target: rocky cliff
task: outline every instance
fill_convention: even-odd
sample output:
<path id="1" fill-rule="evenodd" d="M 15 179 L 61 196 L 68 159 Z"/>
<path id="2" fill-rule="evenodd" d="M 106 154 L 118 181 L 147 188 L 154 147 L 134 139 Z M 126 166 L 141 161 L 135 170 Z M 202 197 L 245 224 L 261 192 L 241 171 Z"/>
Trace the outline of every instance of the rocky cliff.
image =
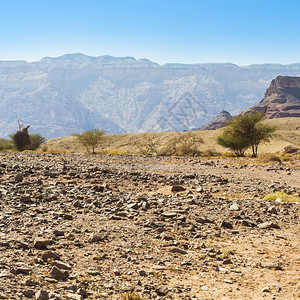
<path id="1" fill-rule="evenodd" d="M 266 90 L 265 95 L 262 101 L 258 104 L 253 107 L 253 109 L 266 113 L 266 117 L 269 118 L 297 117 L 300 117 L 300 77 L 279 76 L 271 81 L 270 87 Z"/>

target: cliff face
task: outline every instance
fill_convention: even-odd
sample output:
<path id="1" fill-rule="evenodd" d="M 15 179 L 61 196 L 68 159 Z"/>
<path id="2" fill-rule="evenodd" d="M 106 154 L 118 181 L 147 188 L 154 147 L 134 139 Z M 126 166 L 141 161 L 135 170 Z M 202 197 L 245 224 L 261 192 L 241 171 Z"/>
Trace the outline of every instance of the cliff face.
<path id="1" fill-rule="evenodd" d="M 269 88 L 266 90 L 265 95 L 262 101 L 258 104 L 253 107 L 253 109 L 266 113 L 266 117 L 269 118 L 297 117 L 300 117 L 300 77 L 279 76 L 272 81 Z"/>

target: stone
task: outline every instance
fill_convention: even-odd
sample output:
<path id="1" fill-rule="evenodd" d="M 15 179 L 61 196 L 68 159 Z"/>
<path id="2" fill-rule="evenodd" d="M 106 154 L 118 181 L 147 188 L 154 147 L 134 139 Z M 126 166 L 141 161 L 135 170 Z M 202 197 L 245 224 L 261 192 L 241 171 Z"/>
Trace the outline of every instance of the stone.
<path id="1" fill-rule="evenodd" d="M 41 257 L 43 261 L 47 261 L 49 259 L 58 260 L 60 257 L 60 255 L 56 252 L 48 250 L 46 251 L 45 251 L 41 253 Z"/>
<path id="2" fill-rule="evenodd" d="M 171 192 L 175 193 L 184 191 L 187 189 L 182 186 L 178 185 L 173 185 L 171 188 Z"/>
<path id="3" fill-rule="evenodd" d="M 268 210 L 269 213 L 273 214 L 277 214 L 277 210 L 275 206 L 271 206 Z"/>
<path id="4" fill-rule="evenodd" d="M 61 270 L 55 266 L 53 266 L 49 274 L 50 274 L 50 276 L 59 281 L 62 280 L 66 279 L 67 277 L 67 273 Z"/>
<path id="5" fill-rule="evenodd" d="M 139 270 L 138 272 L 140 276 L 146 276 L 147 275 L 146 271 L 142 270 Z"/>
<path id="6" fill-rule="evenodd" d="M 240 209 L 237 203 L 236 202 L 232 204 L 229 209 L 232 211 L 238 211 Z"/>
<path id="7" fill-rule="evenodd" d="M 233 225 L 231 223 L 224 221 L 223 220 L 220 226 L 220 228 L 233 229 Z"/>
<path id="8" fill-rule="evenodd" d="M 46 249 L 49 244 L 50 244 L 50 240 L 41 238 L 35 238 L 34 241 L 34 247 L 38 249 Z"/>
<path id="9" fill-rule="evenodd" d="M 187 251 L 184 250 L 180 248 L 176 247 L 171 247 L 173 248 L 169 249 L 169 252 L 174 253 L 183 254 L 187 254 Z"/>
<path id="10" fill-rule="evenodd" d="M 129 205 L 128 203 L 128 208 L 131 209 L 132 209 L 136 210 L 140 207 L 138 203 L 130 203 Z"/>
<path id="11" fill-rule="evenodd" d="M 84 298 L 84 296 L 79 294 L 72 293 L 68 293 L 66 296 L 66 299 L 69 300 L 83 300 Z"/>
<path id="12" fill-rule="evenodd" d="M 64 231 L 55 229 L 54 231 L 53 229 L 53 234 L 56 236 L 64 236 L 65 234 L 65 232 Z"/>
<path id="13" fill-rule="evenodd" d="M 30 289 L 31 290 L 25 290 L 23 291 L 23 295 L 27 298 L 33 298 L 34 294 L 35 296 L 35 291 Z"/>
<path id="14" fill-rule="evenodd" d="M 20 202 L 25 203 L 30 203 L 31 201 L 31 196 L 29 195 L 25 195 L 21 197 L 20 198 Z"/>
<path id="15" fill-rule="evenodd" d="M 70 270 L 71 268 L 72 267 L 68 264 L 58 260 L 54 260 L 56 261 L 53 261 L 52 265 L 57 267 L 58 268 L 62 270 Z"/>
<path id="16" fill-rule="evenodd" d="M 271 291 L 269 286 L 266 286 L 262 288 L 262 292 L 270 292 Z"/>
<path id="17" fill-rule="evenodd" d="M 169 291 L 170 291 L 168 287 L 165 285 L 160 285 L 155 288 L 155 292 L 160 296 L 166 296 Z"/>
<path id="18" fill-rule="evenodd" d="M 88 241 L 91 242 L 99 242 L 104 240 L 104 235 L 102 233 L 98 232 L 95 232 L 91 233 L 91 234 Z"/>
<path id="19" fill-rule="evenodd" d="M 20 173 L 18 173 L 15 177 L 15 181 L 18 182 L 22 182 L 23 180 L 23 175 Z"/>
<path id="20" fill-rule="evenodd" d="M 38 290 L 35 294 L 35 299 L 38 300 L 49 300 L 49 295 L 47 291 L 43 290 Z"/>
<path id="21" fill-rule="evenodd" d="M 177 216 L 177 213 L 173 212 L 163 212 L 161 215 L 168 218 L 173 218 Z"/>
<path id="22" fill-rule="evenodd" d="M 270 228 L 280 229 L 280 226 L 277 224 L 270 221 L 271 222 L 265 222 L 260 224 L 259 223 L 257 227 L 261 229 L 272 229 Z"/>
<path id="23" fill-rule="evenodd" d="M 38 283 L 35 281 L 30 279 L 26 279 L 24 282 L 24 285 L 29 286 L 36 286 Z"/>

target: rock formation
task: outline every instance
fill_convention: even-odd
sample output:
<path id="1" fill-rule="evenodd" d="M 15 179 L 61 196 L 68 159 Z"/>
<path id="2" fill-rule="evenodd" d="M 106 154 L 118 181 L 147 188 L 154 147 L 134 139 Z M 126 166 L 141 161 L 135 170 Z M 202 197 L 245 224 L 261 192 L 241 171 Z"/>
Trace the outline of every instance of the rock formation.
<path id="1" fill-rule="evenodd" d="M 232 119 L 233 117 L 230 113 L 224 110 L 222 110 L 219 115 L 218 115 L 214 118 L 208 123 L 200 128 L 200 130 L 215 130 L 223 127 L 226 125 L 227 121 Z"/>
<path id="2" fill-rule="evenodd" d="M 259 111 L 263 111 L 266 115 L 267 118 L 273 118 L 296 117 L 300 117 L 300 77 L 279 76 L 272 80 L 269 88 L 266 90 L 265 95 L 261 102 L 252 108 Z"/>

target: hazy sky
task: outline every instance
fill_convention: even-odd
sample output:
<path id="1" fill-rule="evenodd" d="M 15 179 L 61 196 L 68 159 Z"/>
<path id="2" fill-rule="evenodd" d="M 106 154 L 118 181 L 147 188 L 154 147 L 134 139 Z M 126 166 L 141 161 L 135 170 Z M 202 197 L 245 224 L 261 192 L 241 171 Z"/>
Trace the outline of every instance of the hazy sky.
<path id="1" fill-rule="evenodd" d="M 173 62 L 192 63 L 219 62 L 230 62 L 242 65 L 258 63 L 280 63 L 284 64 L 300 62 L 300 0 L 292 0 L 161 0 L 25 0 L 0 0 L 0 60 L 13 60 L 22 59 L 34 61 L 46 56 L 54 57 L 68 53 L 82 53 L 93 56 L 107 55 L 120 56 L 133 56 L 137 58 L 147 58 L 159 63 Z"/>

